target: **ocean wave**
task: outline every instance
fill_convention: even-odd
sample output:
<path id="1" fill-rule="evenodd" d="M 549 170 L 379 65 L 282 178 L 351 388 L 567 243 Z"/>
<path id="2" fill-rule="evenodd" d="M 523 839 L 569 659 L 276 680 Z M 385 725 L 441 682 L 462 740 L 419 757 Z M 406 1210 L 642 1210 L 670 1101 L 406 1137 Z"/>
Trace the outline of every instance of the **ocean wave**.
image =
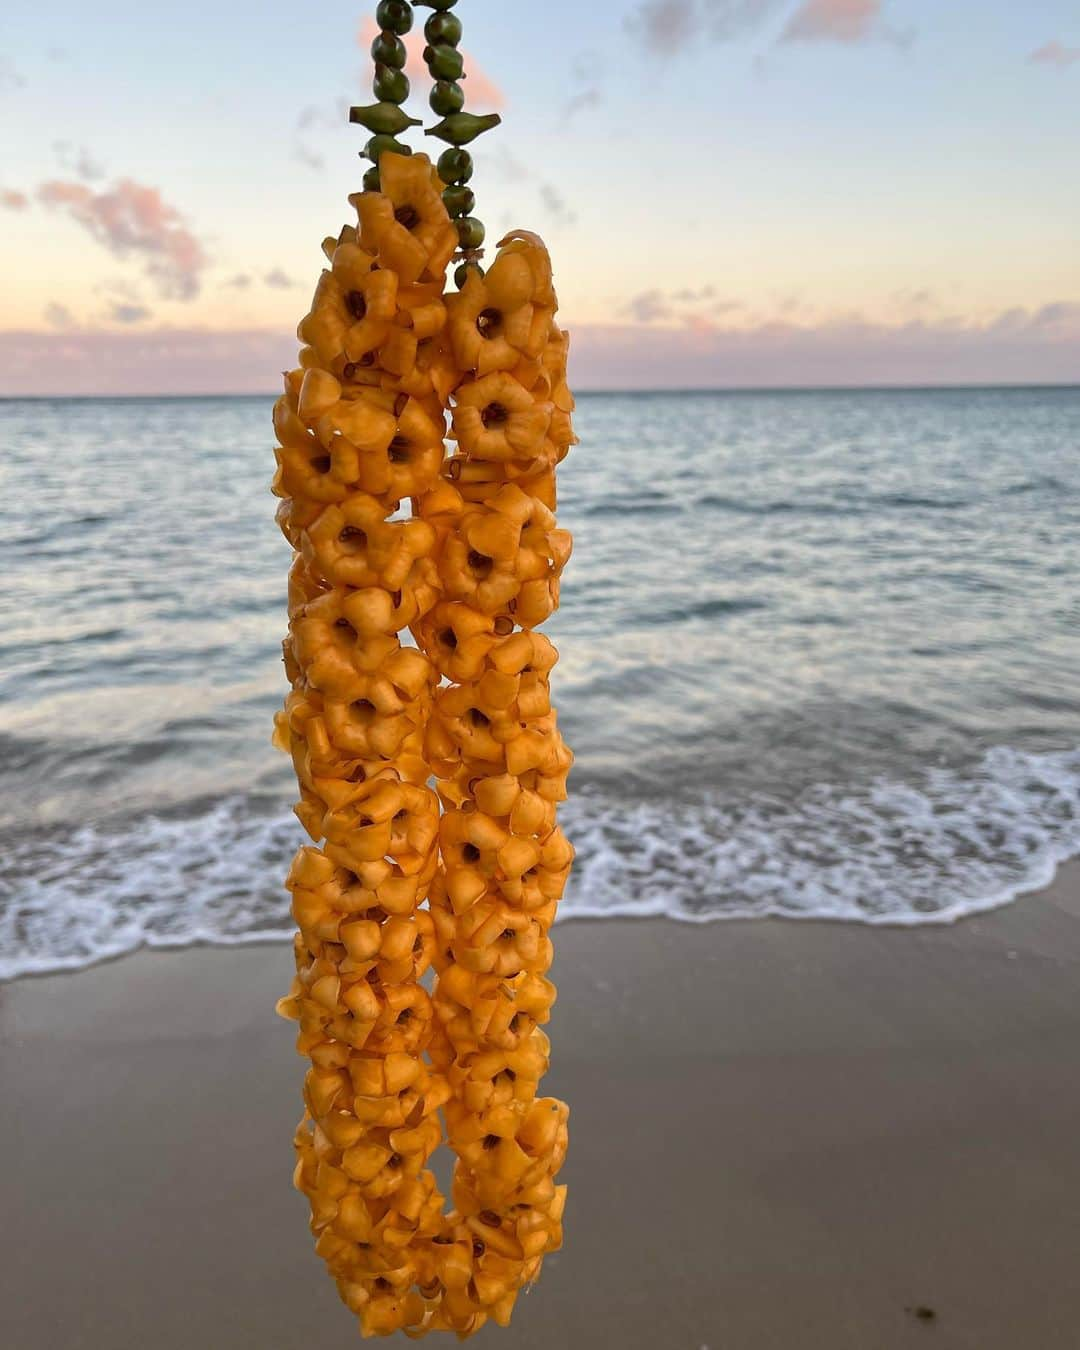
<path id="1" fill-rule="evenodd" d="M 1080 749 L 1036 755 L 1000 746 L 967 772 L 929 768 L 916 783 L 878 779 L 861 787 L 817 785 L 788 802 L 762 797 L 741 802 L 713 798 L 691 803 L 628 802 L 585 788 L 566 805 L 562 820 L 579 853 L 561 917 L 663 916 L 691 922 L 766 915 L 908 925 L 948 922 L 1001 905 L 1050 881 L 1059 863 L 1080 852 Z M 281 879 L 302 832 L 289 811 L 236 795 L 186 817 L 145 816 L 118 830 L 92 826 L 28 839 L 6 850 L 0 878 L 0 978 L 78 968 L 146 946 L 228 945 L 289 938 L 292 927 Z"/>

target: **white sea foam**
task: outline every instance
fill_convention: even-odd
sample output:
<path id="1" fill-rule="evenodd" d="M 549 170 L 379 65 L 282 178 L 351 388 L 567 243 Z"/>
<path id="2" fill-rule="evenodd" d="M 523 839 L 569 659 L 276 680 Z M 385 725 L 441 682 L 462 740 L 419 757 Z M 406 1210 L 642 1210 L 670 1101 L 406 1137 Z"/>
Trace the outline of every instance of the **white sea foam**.
<path id="1" fill-rule="evenodd" d="M 947 922 L 1001 905 L 1050 881 L 1059 862 L 1080 852 L 1080 750 L 1035 755 L 1001 747 L 965 774 L 931 768 L 917 784 L 880 780 L 862 787 L 817 785 L 792 802 L 707 800 L 696 804 L 628 804 L 588 791 L 578 792 L 562 813 L 579 855 L 561 917 L 665 916 L 688 921 L 771 915 L 909 925 Z M 286 939 L 292 926 L 280 881 L 301 832 L 290 812 L 260 813 L 241 797 L 186 818 L 145 817 L 116 832 L 89 827 L 32 841 L 7 852 L 0 884 L 0 978 L 81 967 L 143 946 L 174 947 Z"/>

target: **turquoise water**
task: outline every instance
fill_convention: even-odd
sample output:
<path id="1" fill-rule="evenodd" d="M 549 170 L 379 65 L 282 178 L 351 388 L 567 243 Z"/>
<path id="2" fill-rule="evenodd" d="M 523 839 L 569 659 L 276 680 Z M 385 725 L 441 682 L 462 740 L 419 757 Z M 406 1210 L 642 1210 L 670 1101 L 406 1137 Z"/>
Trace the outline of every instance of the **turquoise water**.
<path id="1" fill-rule="evenodd" d="M 580 400 L 578 446 L 562 469 L 560 516 L 577 538 L 559 612 L 546 629 L 564 653 L 554 679 L 564 730 L 578 757 L 564 820 L 580 851 L 565 914 L 665 913 L 688 920 L 765 913 L 907 923 L 940 921 L 1001 903 L 1049 879 L 1058 861 L 1080 850 L 1080 389 L 602 395 Z M 283 694 L 280 656 L 288 550 L 272 522 L 270 399 L 0 401 L 4 578 L 0 607 L 0 974 L 74 966 L 143 944 L 278 938 L 290 929 L 280 878 L 302 832 L 292 816 L 288 765 L 269 748 L 270 719 Z"/>

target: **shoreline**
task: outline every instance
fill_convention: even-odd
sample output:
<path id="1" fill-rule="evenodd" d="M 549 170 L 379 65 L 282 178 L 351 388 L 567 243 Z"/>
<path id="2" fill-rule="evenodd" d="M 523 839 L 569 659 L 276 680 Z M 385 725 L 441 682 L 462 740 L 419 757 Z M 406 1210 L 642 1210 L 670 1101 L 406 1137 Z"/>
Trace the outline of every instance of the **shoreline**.
<path id="1" fill-rule="evenodd" d="M 1050 861 L 1044 870 L 993 898 L 953 903 L 951 907 L 915 918 L 887 914 L 856 917 L 845 914 L 783 911 L 759 913 L 725 912 L 703 914 L 699 916 L 674 915 L 661 911 L 631 913 L 588 908 L 571 912 L 563 911 L 556 916 L 557 932 L 570 923 L 673 924 L 694 929 L 730 924 L 767 923 L 864 928 L 881 931 L 920 931 L 924 929 L 948 929 L 1009 908 L 1056 888 L 1061 872 L 1075 873 L 1080 887 L 1080 850 L 1061 859 Z M 86 962 L 38 970 L 31 969 L 0 977 L 0 989 L 25 982 L 74 976 L 135 957 L 155 955 L 179 955 L 186 952 L 247 950 L 291 944 L 292 932 L 270 932 L 261 934 L 256 931 L 231 940 L 210 938 L 158 943 L 144 940 L 137 946 L 92 957 Z"/>
<path id="2" fill-rule="evenodd" d="M 1080 1038 L 1080 861 L 1072 861 L 1046 890 L 962 922 L 911 927 L 734 919 L 703 924 L 654 919 L 580 919 L 557 927 L 552 1068 L 544 1087 L 572 1104 L 567 1243 L 517 1309 L 511 1330 L 484 1334 L 513 1350 L 610 1345 L 639 1350 L 905 1350 L 934 1341 L 949 1350 L 1072 1350 L 1080 1305 L 1073 1267 L 1080 1222 L 1072 1197 L 1080 1183 L 1080 1081 L 1075 1048 Z M 218 1350 L 286 1350 L 316 1341 L 327 1350 L 355 1344 L 358 1333 L 311 1248 L 303 1201 L 290 1189 L 291 1145 L 304 1067 L 272 1005 L 291 975 L 287 945 L 268 943 L 142 952 L 83 970 L 23 978 L 0 986 L 0 1064 L 12 1108 L 0 1114 L 0 1141 L 6 1158 L 0 1197 L 12 1236 L 0 1273 L 0 1340 L 30 1350 L 113 1350 L 150 1341 L 159 1350 L 204 1343 Z"/>

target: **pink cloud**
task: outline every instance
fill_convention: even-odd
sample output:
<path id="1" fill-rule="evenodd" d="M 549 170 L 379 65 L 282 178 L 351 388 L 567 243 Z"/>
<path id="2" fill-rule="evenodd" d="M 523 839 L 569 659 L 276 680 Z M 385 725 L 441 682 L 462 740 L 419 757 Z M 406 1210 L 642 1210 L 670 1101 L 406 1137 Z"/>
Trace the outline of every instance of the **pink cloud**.
<path id="1" fill-rule="evenodd" d="M 1033 310 L 1011 310 L 982 323 L 958 318 L 890 325 L 871 323 L 854 316 L 836 317 L 817 324 L 770 322 L 751 327 L 719 326 L 700 318 L 673 326 L 571 324 L 571 378 L 578 389 L 783 387 L 1074 382 L 1080 363 L 1080 303 L 1061 301 Z M 278 372 L 296 362 L 296 340 L 288 331 L 180 329 L 158 328 L 133 332 L 114 329 L 0 332 L 0 396 L 78 394 L 125 394 L 274 393 L 279 386 Z"/>
<path id="2" fill-rule="evenodd" d="M 464 88 L 467 106 L 470 111 L 489 110 L 501 110 L 505 105 L 505 96 L 502 90 L 462 48 L 465 63 Z M 414 86 L 426 88 L 431 82 L 422 54 L 426 44 L 422 29 L 415 28 L 402 39 L 407 51 L 406 72 Z M 366 53 L 379 30 L 374 20 L 369 16 L 364 19 L 358 34 L 358 42 Z"/>
<path id="3" fill-rule="evenodd" d="M 1068 47 L 1055 39 L 1048 42 L 1031 52 L 1028 58 L 1030 62 L 1051 65 L 1061 69 L 1065 69 L 1080 60 L 1080 47 Z"/>
<path id="4" fill-rule="evenodd" d="M 24 210 L 29 206 L 29 198 L 25 193 L 12 189 L 2 189 L 0 193 L 0 206 L 6 209 L 19 211 Z"/>
<path id="5" fill-rule="evenodd" d="M 97 192 L 82 182 L 55 180 L 44 183 L 38 190 L 38 199 L 47 206 L 65 210 L 113 255 L 123 259 L 133 256 L 146 258 L 146 273 L 154 280 L 162 297 L 189 300 L 199 293 L 202 272 L 208 261 L 201 242 L 183 223 L 181 212 L 163 201 L 159 190 L 124 178 L 105 191 Z"/>
<path id="6" fill-rule="evenodd" d="M 804 0 L 789 20 L 781 36 L 781 41 L 835 41 L 845 43 L 860 42 L 871 36 L 878 24 L 882 7 L 881 0 Z"/>

